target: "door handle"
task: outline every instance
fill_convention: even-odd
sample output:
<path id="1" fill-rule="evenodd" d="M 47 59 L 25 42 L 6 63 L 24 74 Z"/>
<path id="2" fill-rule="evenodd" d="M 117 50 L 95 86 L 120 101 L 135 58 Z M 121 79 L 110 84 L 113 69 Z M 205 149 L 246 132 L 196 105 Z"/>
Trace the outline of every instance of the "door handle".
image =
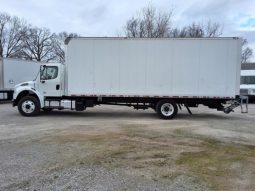
<path id="1" fill-rule="evenodd" d="M 59 90 L 60 89 L 60 85 L 58 83 L 56 86 L 56 90 Z"/>

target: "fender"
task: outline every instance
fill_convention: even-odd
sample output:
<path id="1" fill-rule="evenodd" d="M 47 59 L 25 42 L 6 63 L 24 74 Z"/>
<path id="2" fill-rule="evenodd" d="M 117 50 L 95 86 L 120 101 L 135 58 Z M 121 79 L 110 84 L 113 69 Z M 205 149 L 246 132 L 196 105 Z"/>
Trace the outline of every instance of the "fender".
<path id="1" fill-rule="evenodd" d="M 13 96 L 13 100 L 14 106 L 18 103 L 15 104 L 15 101 L 21 93 L 25 91 L 29 91 L 31 94 L 35 94 L 39 99 L 41 108 L 45 107 L 44 106 L 44 96 L 41 95 L 40 92 L 37 91 L 33 88 L 29 86 L 20 86 L 16 88 L 15 89 Z"/>

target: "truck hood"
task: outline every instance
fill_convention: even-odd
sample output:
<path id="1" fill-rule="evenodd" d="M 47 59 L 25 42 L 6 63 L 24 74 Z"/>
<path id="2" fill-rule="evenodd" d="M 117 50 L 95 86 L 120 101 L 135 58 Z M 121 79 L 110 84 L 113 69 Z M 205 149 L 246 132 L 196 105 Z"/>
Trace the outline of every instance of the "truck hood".
<path id="1" fill-rule="evenodd" d="M 14 89 L 15 87 L 15 89 L 21 86 L 27 86 L 34 87 L 34 81 L 25 81 L 27 82 L 23 82 L 19 84 L 15 85 Z"/>

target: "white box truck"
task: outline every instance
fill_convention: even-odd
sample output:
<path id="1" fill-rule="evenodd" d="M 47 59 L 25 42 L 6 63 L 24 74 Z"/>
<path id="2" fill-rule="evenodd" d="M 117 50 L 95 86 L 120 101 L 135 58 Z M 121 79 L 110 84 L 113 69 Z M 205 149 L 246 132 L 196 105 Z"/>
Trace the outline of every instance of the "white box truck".
<path id="1" fill-rule="evenodd" d="M 14 86 L 22 82 L 35 79 L 39 71 L 40 65 L 38 62 L 19 59 L 9 58 L 0 58 L 0 101 L 5 101 L 12 100 L 14 88 Z"/>
<path id="2" fill-rule="evenodd" d="M 196 107 L 200 104 L 228 113 L 240 104 L 239 90 L 240 86 L 241 40 L 235 37 L 227 38 L 85 38 L 66 38 L 66 64 L 53 64 L 41 65 L 40 74 L 35 81 L 25 82 L 15 87 L 13 103 L 13 106 L 17 106 L 20 113 L 25 116 L 33 116 L 39 114 L 40 110 L 50 111 L 53 109 L 61 109 L 68 108 L 82 111 L 89 107 L 102 104 L 133 106 L 136 109 L 145 109 L 152 108 L 164 119 L 171 119 L 176 116 L 179 109 L 184 105 L 190 112 L 189 107 Z M 231 104 L 227 106 L 223 105 L 230 100 Z"/>

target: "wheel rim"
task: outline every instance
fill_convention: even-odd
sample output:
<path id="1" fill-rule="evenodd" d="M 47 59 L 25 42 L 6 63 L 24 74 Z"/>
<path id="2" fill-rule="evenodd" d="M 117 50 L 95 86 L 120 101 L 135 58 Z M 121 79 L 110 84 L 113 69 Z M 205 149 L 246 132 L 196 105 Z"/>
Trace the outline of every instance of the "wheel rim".
<path id="1" fill-rule="evenodd" d="M 30 100 L 27 100 L 22 103 L 22 108 L 23 112 L 27 113 L 27 114 L 31 113 L 35 110 L 35 106 L 34 102 Z"/>
<path id="2" fill-rule="evenodd" d="M 164 103 L 161 107 L 161 113 L 165 116 L 171 116 L 174 112 L 174 108 L 172 104 L 168 103 Z"/>

